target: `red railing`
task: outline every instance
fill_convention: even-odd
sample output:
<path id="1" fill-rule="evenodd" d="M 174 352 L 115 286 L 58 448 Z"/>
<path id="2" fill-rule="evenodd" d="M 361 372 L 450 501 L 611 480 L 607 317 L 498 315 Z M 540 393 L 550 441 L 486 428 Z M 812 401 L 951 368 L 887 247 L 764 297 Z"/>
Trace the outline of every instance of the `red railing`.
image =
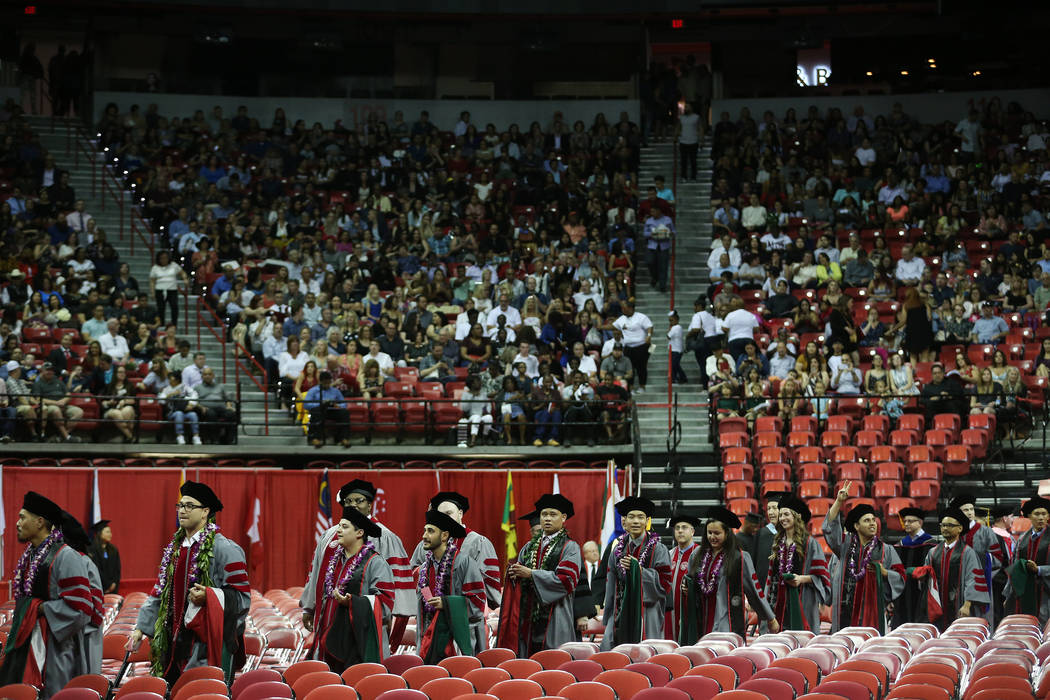
<path id="1" fill-rule="evenodd" d="M 677 240 L 679 233 L 676 222 L 675 234 L 672 238 L 672 242 L 669 266 L 669 286 L 670 292 L 669 311 L 675 310 L 676 277 L 675 273 Z M 671 350 L 668 342 L 667 401 L 667 412 L 668 432 L 674 428 L 673 404 L 673 374 Z M 674 201 L 673 205 L 677 215 L 679 203 L 677 195 L 678 160 L 678 141 L 676 137 L 672 143 L 672 175 L 671 184 Z"/>

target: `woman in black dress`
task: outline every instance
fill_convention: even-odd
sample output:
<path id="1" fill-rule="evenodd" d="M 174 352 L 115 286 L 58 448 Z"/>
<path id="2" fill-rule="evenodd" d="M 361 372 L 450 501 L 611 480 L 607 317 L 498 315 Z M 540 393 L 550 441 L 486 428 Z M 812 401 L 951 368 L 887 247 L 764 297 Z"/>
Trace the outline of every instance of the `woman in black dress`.
<path id="1" fill-rule="evenodd" d="M 93 541 L 88 553 L 99 570 L 103 594 L 117 593 L 121 577 L 121 566 L 119 553 L 116 547 L 112 545 L 112 532 L 109 526 L 109 520 L 102 520 L 92 525 Z"/>
<path id="2" fill-rule="evenodd" d="M 909 354 L 911 363 L 924 362 L 932 362 L 934 358 L 934 338 L 930 316 L 925 301 L 921 296 L 917 288 L 910 288 L 907 292 L 905 300 L 899 316 L 899 320 L 905 330 L 904 347 Z"/>

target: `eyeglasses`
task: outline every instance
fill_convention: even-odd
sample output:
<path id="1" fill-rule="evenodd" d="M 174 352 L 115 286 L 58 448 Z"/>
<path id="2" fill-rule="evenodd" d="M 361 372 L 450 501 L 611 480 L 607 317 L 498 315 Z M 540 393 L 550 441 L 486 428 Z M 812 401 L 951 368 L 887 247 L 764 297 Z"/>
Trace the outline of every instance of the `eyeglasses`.
<path id="1" fill-rule="evenodd" d="M 343 501 L 343 506 L 358 506 L 367 503 L 367 499 L 363 498 L 348 498 Z"/>
<path id="2" fill-rule="evenodd" d="M 939 524 L 942 529 L 949 528 L 959 528 L 963 527 L 959 524 L 955 523 L 947 523 L 943 522 Z"/>
<path id="3" fill-rule="evenodd" d="M 181 512 L 182 511 L 192 511 L 196 509 L 201 509 L 206 506 L 194 504 L 180 502 L 176 504 L 176 510 Z"/>

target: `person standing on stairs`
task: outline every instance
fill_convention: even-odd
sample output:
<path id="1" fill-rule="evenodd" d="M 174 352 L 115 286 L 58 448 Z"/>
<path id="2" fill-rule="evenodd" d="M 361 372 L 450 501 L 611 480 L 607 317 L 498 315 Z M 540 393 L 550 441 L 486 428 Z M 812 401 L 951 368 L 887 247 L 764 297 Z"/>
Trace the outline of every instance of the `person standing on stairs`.
<path id="1" fill-rule="evenodd" d="M 165 303 L 170 310 L 171 323 L 177 326 L 178 318 L 178 305 L 177 300 L 179 279 L 189 287 L 189 279 L 185 272 L 172 260 L 168 251 L 163 250 L 157 253 L 155 264 L 151 268 L 149 279 L 151 292 L 154 294 L 161 325 L 165 324 Z"/>
<path id="2" fill-rule="evenodd" d="M 669 328 L 667 334 L 671 365 L 672 382 L 684 384 L 688 383 L 688 378 L 681 366 L 681 361 L 684 349 L 683 338 L 683 330 L 679 321 L 679 317 L 676 311 L 673 310 L 668 313 L 668 318 Z"/>
<path id="3" fill-rule="evenodd" d="M 655 203 L 651 208 L 649 217 L 645 221 L 643 233 L 647 243 L 646 255 L 650 276 L 650 285 L 654 288 L 659 287 L 660 291 L 665 294 L 668 290 L 670 257 L 672 240 L 676 233 L 674 223 L 670 217 L 663 213 L 662 207 Z"/>
<path id="4" fill-rule="evenodd" d="M 681 163 L 683 181 L 697 179 L 697 157 L 700 139 L 702 135 L 702 126 L 700 118 L 695 112 L 691 103 L 687 101 L 684 107 L 684 113 L 679 116 L 675 134 L 679 147 L 679 156 Z"/>
<path id="5" fill-rule="evenodd" d="M 653 324 L 647 315 L 635 311 L 635 301 L 633 297 L 622 303 L 622 314 L 613 322 L 612 326 L 620 330 L 623 336 L 624 353 L 632 363 L 635 375 L 638 379 L 638 392 L 645 392 L 647 377 L 647 369 Z"/>

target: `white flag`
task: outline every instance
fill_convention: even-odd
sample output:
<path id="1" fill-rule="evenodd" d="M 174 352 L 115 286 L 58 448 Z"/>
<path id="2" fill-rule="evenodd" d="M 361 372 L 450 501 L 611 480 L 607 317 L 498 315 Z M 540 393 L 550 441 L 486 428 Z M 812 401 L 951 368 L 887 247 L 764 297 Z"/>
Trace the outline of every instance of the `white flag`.
<path id="1" fill-rule="evenodd" d="M 557 473 L 555 473 L 553 479 L 553 485 L 552 494 L 560 494 L 559 478 Z"/>
<path id="2" fill-rule="evenodd" d="M 102 520 L 102 512 L 100 500 L 100 493 L 98 477 L 98 469 L 96 468 L 93 472 L 92 510 L 90 523 L 87 524 L 89 526 Z"/>

